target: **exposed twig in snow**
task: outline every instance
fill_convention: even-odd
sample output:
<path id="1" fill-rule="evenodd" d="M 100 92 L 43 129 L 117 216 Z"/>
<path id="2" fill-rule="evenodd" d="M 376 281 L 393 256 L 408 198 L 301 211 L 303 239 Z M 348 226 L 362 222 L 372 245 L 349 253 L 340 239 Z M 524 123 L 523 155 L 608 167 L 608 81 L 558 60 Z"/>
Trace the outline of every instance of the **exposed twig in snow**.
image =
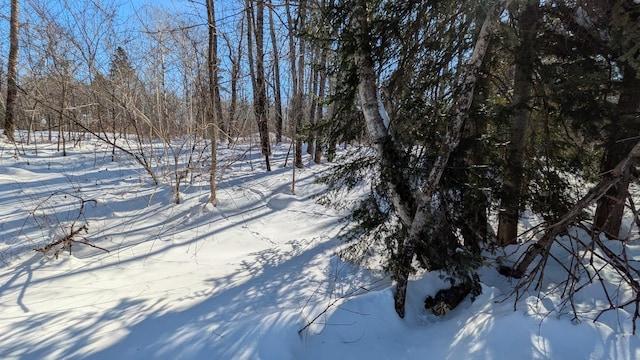
<path id="1" fill-rule="evenodd" d="M 36 212 L 44 206 L 51 199 L 57 195 L 69 196 L 80 201 L 80 203 L 77 215 L 73 220 L 69 226 L 68 234 L 65 229 L 65 234 L 61 236 L 44 246 L 35 248 L 32 250 L 48 255 L 52 254 L 56 258 L 64 251 L 68 250 L 71 255 L 71 246 L 75 243 L 83 244 L 103 251 L 109 253 L 109 250 L 96 245 L 89 242 L 82 234 L 88 234 L 89 226 L 86 221 L 81 224 L 77 224 L 84 218 L 85 205 L 90 202 L 97 203 L 95 199 L 86 200 L 74 194 L 55 192 L 47 197 L 41 202 L 30 212 L 30 216 L 35 217 Z M 57 224 L 62 227 L 64 224 Z"/>

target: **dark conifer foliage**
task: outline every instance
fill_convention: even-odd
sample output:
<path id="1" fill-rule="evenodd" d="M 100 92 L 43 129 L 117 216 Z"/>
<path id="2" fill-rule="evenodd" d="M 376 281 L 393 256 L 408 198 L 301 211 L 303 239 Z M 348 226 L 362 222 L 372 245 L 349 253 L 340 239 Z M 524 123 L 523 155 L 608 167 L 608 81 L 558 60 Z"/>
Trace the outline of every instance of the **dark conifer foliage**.
<path id="1" fill-rule="evenodd" d="M 526 211 L 542 219 L 558 235 L 568 229 L 559 230 L 557 224 L 568 226 L 591 218 L 585 208 L 576 209 L 577 204 L 584 206 L 584 183 L 597 181 L 629 154 L 638 132 L 638 97 L 629 81 L 637 82 L 638 46 L 631 33 L 637 33 L 637 5 L 631 1 L 585 2 L 517 2 L 501 20 L 477 79 L 475 98 L 458 147 L 453 151 L 430 205 L 432 212 L 415 247 L 415 260 L 408 271 L 441 269 L 452 281 L 452 292 L 475 288 L 475 269 L 483 263 L 482 249 L 529 240 L 516 231 L 520 214 Z M 342 166 L 325 180 L 339 194 L 341 186 L 354 187 L 360 176 L 374 176 L 369 194 L 354 209 L 348 219 L 357 224 L 344 238 L 350 243 L 344 254 L 361 260 L 382 254 L 384 268 L 393 276 L 407 270 L 403 240 L 409 236 L 409 226 L 399 208 L 399 203 L 411 218 L 417 211 L 417 195 L 426 182 L 441 143 L 452 123 L 451 110 L 461 91 L 459 80 L 464 71 L 463 62 L 468 58 L 490 2 L 467 2 L 463 5 L 439 2 L 366 2 L 368 38 L 363 42 L 352 12 L 358 1 L 337 1 L 325 9 L 335 42 L 323 43 L 334 51 L 334 73 L 339 74 L 335 89 L 339 92 L 336 119 L 357 118 L 362 105 L 357 97 L 359 68 L 354 67 L 354 55 L 364 43 L 374 63 L 379 105 L 388 116 L 388 137 L 374 145 L 384 149 L 379 153 L 361 151 L 357 160 Z M 619 227 L 612 218 L 622 219 L 629 181 L 628 174 L 625 181 L 617 181 L 606 196 L 599 197 L 595 225 L 606 224 L 605 234 L 617 234 Z M 508 239 L 497 240 L 488 222 L 488 214 L 500 212 L 510 202 L 512 226 Z M 514 135 L 527 141 L 519 145 L 517 169 L 508 149 L 515 140 Z M 345 135 L 339 121 L 326 123 L 336 129 L 335 139 Z M 518 117 L 528 124 L 520 130 L 507 120 Z M 504 184 L 507 178 L 516 187 L 506 194 Z M 607 214 L 600 221 L 597 214 Z"/>
<path id="2" fill-rule="evenodd" d="M 369 135 L 377 151 L 369 156 L 379 159 L 370 162 L 376 176 L 371 192 L 350 216 L 358 224 L 349 237 L 359 240 L 352 248 L 359 250 L 379 246 L 384 252 L 384 266 L 398 283 L 396 294 L 396 310 L 400 316 L 404 315 L 404 296 L 408 274 L 420 268 L 430 271 L 440 270 L 451 282 L 452 286 L 460 285 L 469 291 L 479 288 L 475 271 L 482 261 L 477 237 L 467 230 L 463 239 L 457 231 L 464 226 L 462 217 L 456 215 L 466 184 L 465 173 L 455 172 L 443 167 L 447 162 L 454 163 L 463 152 L 453 152 L 459 141 L 462 118 L 466 117 L 472 91 L 481 62 L 471 56 L 476 39 L 463 35 L 475 27 L 480 27 L 484 21 L 476 22 L 476 17 L 461 4 L 432 2 L 392 2 L 368 3 L 344 1 L 332 8 L 328 19 L 337 19 L 332 28 L 337 39 L 337 55 L 348 72 L 356 63 L 355 76 L 345 76 L 346 88 L 360 89 L 356 103 L 364 109 Z M 376 97 L 370 87 L 378 80 L 377 106 L 387 134 L 380 132 L 380 123 L 372 125 L 367 113 L 375 107 Z M 329 182 L 335 184 L 349 181 L 349 172 L 336 172 Z M 484 56 L 489 29 L 477 39 L 483 48 L 480 56 Z M 367 255 L 367 251 L 356 251 L 356 255 Z M 470 62 L 470 66 L 456 66 L 463 62 Z M 373 67 L 376 74 L 369 73 L 367 67 Z M 346 174 L 342 181 L 335 178 Z"/>

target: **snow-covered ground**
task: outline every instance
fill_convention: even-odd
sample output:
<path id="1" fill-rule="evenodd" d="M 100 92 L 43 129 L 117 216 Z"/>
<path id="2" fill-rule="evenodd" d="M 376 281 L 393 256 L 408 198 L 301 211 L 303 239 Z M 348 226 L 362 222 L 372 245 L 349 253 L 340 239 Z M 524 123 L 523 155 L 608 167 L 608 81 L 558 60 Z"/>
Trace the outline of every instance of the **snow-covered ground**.
<path id="1" fill-rule="evenodd" d="M 195 177 L 192 184 L 182 184 L 181 203 L 175 204 L 169 177 L 163 177 L 163 184 L 155 186 L 143 169 L 123 153 L 112 162 L 109 146 L 85 140 L 63 157 L 53 144 L 24 145 L 16 157 L 14 147 L 0 142 L 0 359 L 430 359 L 640 359 L 640 339 L 631 333 L 631 312 L 610 310 L 597 321 L 573 321 L 557 295 L 531 291 L 517 302 L 507 296 L 514 284 L 489 268 L 482 269 L 483 294 L 472 303 L 468 300 L 442 318 L 424 312 L 423 299 L 445 285 L 435 272 L 410 283 L 406 319 L 398 318 L 393 309 L 393 288 L 388 278 L 341 261 L 335 254 L 341 243 L 336 238 L 343 224 L 338 221 L 343 214 L 317 204 L 311 197 L 324 189 L 313 180 L 332 166 L 310 164 L 296 172 L 295 194 L 291 192 L 292 168 L 282 168 L 289 146 L 273 147 L 272 172 L 265 172 L 262 157 L 246 143 L 231 149 L 220 147 L 221 177 L 218 190 L 219 206 L 205 205 L 209 193 L 207 176 Z M 97 247 L 77 243 L 56 258 L 32 250 L 43 246 L 88 223 L 88 230 L 75 237 Z M 576 300 L 585 312 L 604 301 L 588 290 Z"/>

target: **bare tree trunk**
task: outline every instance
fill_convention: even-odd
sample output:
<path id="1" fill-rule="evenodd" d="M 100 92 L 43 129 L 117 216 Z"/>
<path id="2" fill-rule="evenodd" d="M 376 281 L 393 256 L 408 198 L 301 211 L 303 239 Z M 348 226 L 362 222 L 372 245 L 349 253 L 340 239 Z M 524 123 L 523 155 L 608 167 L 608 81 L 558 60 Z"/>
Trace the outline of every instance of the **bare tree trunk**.
<path id="1" fill-rule="evenodd" d="M 303 116 L 303 88 L 304 66 L 304 39 L 299 38 L 299 49 L 296 53 L 294 32 L 300 32 L 304 24 L 304 20 L 306 15 L 306 1 L 302 0 L 299 2 L 297 22 L 293 17 L 289 0 L 285 2 L 289 30 L 289 58 L 291 71 L 292 101 L 291 119 L 293 119 L 294 127 L 295 148 L 294 157 L 294 166 L 298 168 L 303 168 L 302 155 L 302 140 L 299 133 L 302 127 Z"/>
<path id="2" fill-rule="evenodd" d="M 316 113 L 315 115 L 316 127 L 321 120 L 322 122 L 323 114 L 323 99 L 325 95 L 326 77 L 326 72 L 323 70 L 320 71 L 319 87 L 317 95 L 316 104 Z M 314 154 L 314 162 L 317 164 L 321 163 L 322 155 L 322 148 L 320 132 L 316 129 L 315 137 L 316 141 Z M 324 52 L 321 57 L 320 64 L 322 69 L 326 64 L 326 60 Z"/>
<path id="3" fill-rule="evenodd" d="M 500 246 L 516 243 L 518 235 L 517 229 L 519 220 L 522 186 L 523 188 L 524 166 L 531 115 L 531 107 L 530 100 L 531 96 L 533 68 L 535 59 L 534 48 L 538 18 L 538 0 L 529 0 L 526 5 L 524 10 L 520 16 L 519 28 L 521 42 L 516 52 L 515 63 L 514 88 L 513 100 L 515 109 L 511 121 L 509 147 L 505 173 L 503 179 L 497 241 Z"/>
<path id="4" fill-rule="evenodd" d="M 166 83 L 165 79 L 166 69 L 166 59 L 164 47 L 163 31 L 158 31 L 158 39 L 160 62 L 160 73 L 158 74 L 158 78 L 156 82 L 156 110 L 158 115 L 157 124 L 157 132 L 161 137 L 166 138 L 166 133 L 165 124 L 168 120 L 166 116 Z M 165 157 L 168 157 L 168 153 L 165 140 L 164 142 L 163 140 L 165 152 Z"/>
<path id="5" fill-rule="evenodd" d="M 65 75 L 61 75 L 61 85 L 60 104 L 60 109 L 58 115 L 58 124 L 59 128 L 58 135 L 58 145 L 57 150 L 60 151 L 60 146 L 62 142 L 63 157 L 67 155 L 66 150 L 66 140 L 64 130 L 64 114 L 66 106 L 66 95 L 67 90 L 66 77 Z"/>
<path id="6" fill-rule="evenodd" d="M 255 0 L 255 11 L 251 0 L 247 0 L 246 5 L 248 13 L 248 36 L 248 51 L 250 66 L 250 71 L 252 76 L 254 111 L 260 137 L 261 148 L 261 152 L 265 157 L 266 170 L 271 171 L 269 156 L 271 155 L 267 117 L 266 86 L 264 67 L 264 0 Z M 255 41 L 255 58 L 253 57 L 252 28 Z M 252 23 L 255 19 L 255 24 Z"/>
<path id="7" fill-rule="evenodd" d="M 218 126 L 222 113 L 218 81 L 217 46 L 217 32 L 215 17 L 214 5 L 213 0 L 206 0 L 208 24 L 208 60 L 210 104 L 211 123 L 207 124 L 210 130 L 211 148 L 210 190 L 210 194 L 209 201 L 213 206 L 217 205 L 216 185 L 217 155 L 217 148 Z"/>
<path id="8" fill-rule="evenodd" d="M 610 176 L 609 171 L 628 154 L 634 143 L 627 137 L 635 132 L 631 129 L 637 129 L 640 125 L 636 119 L 637 112 L 640 106 L 640 90 L 637 85 L 636 72 L 630 65 L 624 65 L 624 69 L 621 94 L 617 106 L 620 118 L 611 135 L 602 158 L 600 170 L 605 176 Z M 618 238 L 621 228 L 630 179 L 630 170 L 628 169 L 618 183 L 610 188 L 605 196 L 601 197 L 598 201 L 594 221 L 594 227 L 603 232 L 610 238 Z"/>
<path id="9" fill-rule="evenodd" d="M 231 100 L 229 109 L 228 136 L 228 143 L 230 146 L 233 140 L 235 131 L 234 129 L 236 126 L 236 118 L 238 98 L 238 85 L 240 73 L 240 59 L 238 59 L 232 63 L 231 82 Z"/>
<path id="10" fill-rule="evenodd" d="M 257 0 L 255 33 L 256 49 L 256 97 L 254 100 L 254 108 L 256 115 L 261 144 L 261 151 L 265 158 L 266 170 L 271 172 L 270 162 L 269 158 L 271 154 L 269 137 L 266 92 L 266 84 L 264 66 L 264 9 L 265 5 L 264 0 Z"/>
<path id="11" fill-rule="evenodd" d="M 244 21 L 241 21 L 239 31 L 240 35 L 235 54 L 233 48 L 232 43 L 226 36 L 225 38 L 229 52 L 228 58 L 231 63 L 230 81 L 231 83 L 231 98 L 229 106 L 229 111 L 227 127 L 227 136 L 228 146 L 230 146 L 235 136 L 236 121 L 238 100 L 238 85 L 240 77 L 240 64 L 242 56 L 243 36 L 242 36 L 244 28 Z"/>
<path id="12" fill-rule="evenodd" d="M 275 87 L 274 91 L 275 111 L 275 125 L 276 143 L 280 144 L 282 141 L 283 121 L 282 110 L 281 82 L 280 81 L 280 64 L 277 40 L 276 37 L 273 12 L 274 12 L 273 0 L 269 0 L 269 14 L 270 34 L 272 45 L 274 68 L 274 79 Z"/>
<path id="13" fill-rule="evenodd" d="M 320 49 L 317 47 L 312 55 L 311 63 L 315 65 L 312 70 L 311 78 L 309 83 L 309 87 L 307 93 L 311 95 L 311 100 L 308 119 L 309 127 L 309 132 L 307 138 L 307 154 L 312 155 L 314 154 L 316 145 L 316 127 L 317 123 L 316 118 L 316 109 L 318 105 L 318 101 L 317 97 L 319 82 L 319 71 L 318 64 L 320 56 Z"/>
<path id="14" fill-rule="evenodd" d="M 256 86 L 255 64 L 255 60 L 253 48 L 253 31 L 255 19 L 253 7 L 252 0 L 245 0 L 245 10 L 247 18 L 246 21 L 247 25 L 247 29 L 246 33 L 247 37 L 247 53 L 249 68 L 249 73 L 251 81 L 254 99 L 255 98 L 257 85 Z"/>
<path id="15" fill-rule="evenodd" d="M 17 65 L 19 46 L 18 40 L 19 26 L 19 5 L 18 0 L 11 0 L 10 29 L 10 45 L 8 62 L 7 81 L 7 90 L 4 128 L 4 134 L 11 143 L 15 142 L 14 134 L 16 114 L 17 96 L 18 89 L 17 82 Z"/>
<path id="16" fill-rule="evenodd" d="M 463 125 L 472 101 L 477 72 L 482 63 L 495 23 L 510 0 L 498 0 L 486 17 L 464 75 L 459 98 L 452 110 L 453 121 L 448 128 L 436 159 L 425 185 L 416 193 L 412 193 L 412 188 L 406 175 L 397 171 L 398 177 L 387 181 L 391 194 L 392 202 L 403 224 L 408 227 L 409 232 L 399 249 L 400 265 L 394 276 L 396 282 L 395 309 L 400 317 L 404 317 L 406 293 L 409 275 L 416 247 L 421 241 L 435 241 L 422 238 L 427 225 L 435 218 L 432 200 L 452 151 L 456 148 L 459 142 Z M 392 165 L 398 158 L 396 146 L 384 123 L 377 88 L 366 7 L 366 1 L 359 1 L 354 10 L 358 46 L 357 44 L 354 56 L 359 77 L 359 97 L 369 135 L 381 157 L 381 166 Z"/>

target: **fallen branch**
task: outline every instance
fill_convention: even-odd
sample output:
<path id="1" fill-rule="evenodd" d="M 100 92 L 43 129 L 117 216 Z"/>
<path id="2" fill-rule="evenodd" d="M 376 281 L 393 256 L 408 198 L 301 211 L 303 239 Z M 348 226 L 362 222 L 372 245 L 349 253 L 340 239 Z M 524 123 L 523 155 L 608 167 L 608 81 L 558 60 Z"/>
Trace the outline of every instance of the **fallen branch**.
<path id="1" fill-rule="evenodd" d="M 57 259 L 60 253 L 68 249 L 71 255 L 71 248 L 74 243 L 77 243 L 89 246 L 103 251 L 109 253 L 109 250 L 91 243 L 83 236 L 81 234 L 88 234 L 89 227 L 88 223 L 84 217 L 84 210 L 87 202 L 97 203 L 94 199 L 86 200 L 74 194 L 64 192 L 60 193 L 56 192 L 49 196 L 43 201 L 31 212 L 31 216 L 35 217 L 36 212 L 40 209 L 56 195 L 61 195 L 66 198 L 67 196 L 78 199 L 80 203 L 77 215 L 73 220 L 69 226 L 69 232 L 44 246 L 34 248 L 33 250 L 42 253 L 47 256 L 52 255 Z M 81 219 L 85 220 L 81 225 L 77 226 Z"/>
<path id="2" fill-rule="evenodd" d="M 88 234 L 88 224 L 86 223 L 81 226 L 75 229 L 72 226 L 71 232 L 55 241 L 48 244 L 46 246 L 33 249 L 35 251 L 40 252 L 48 256 L 53 249 L 57 247 L 53 252 L 53 256 L 57 259 L 59 254 L 64 251 L 68 249 L 71 255 L 71 247 L 73 242 L 78 242 L 74 238 L 83 232 Z M 81 242 L 87 244 L 86 240 Z M 104 250 L 108 252 L 107 250 L 103 249 Z"/>
<path id="3" fill-rule="evenodd" d="M 582 198 L 557 222 L 548 227 L 541 239 L 529 247 L 520 261 L 513 267 L 500 266 L 498 270 L 502 275 L 517 278 L 521 278 L 531 264 L 538 256 L 542 256 L 543 260 L 531 272 L 527 278 L 532 279 L 539 270 L 540 272 L 540 266 L 548 256 L 549 250 L 556 237 L 578 222 L 579 216 L 585 208 L 605 195 L 609 189 L 619 183 L 622 179 L 623 175 L 636 159 L 640 158 L 640 141 L 638 141 L 626 157 L 613 169 L 593 188 Z"/>

